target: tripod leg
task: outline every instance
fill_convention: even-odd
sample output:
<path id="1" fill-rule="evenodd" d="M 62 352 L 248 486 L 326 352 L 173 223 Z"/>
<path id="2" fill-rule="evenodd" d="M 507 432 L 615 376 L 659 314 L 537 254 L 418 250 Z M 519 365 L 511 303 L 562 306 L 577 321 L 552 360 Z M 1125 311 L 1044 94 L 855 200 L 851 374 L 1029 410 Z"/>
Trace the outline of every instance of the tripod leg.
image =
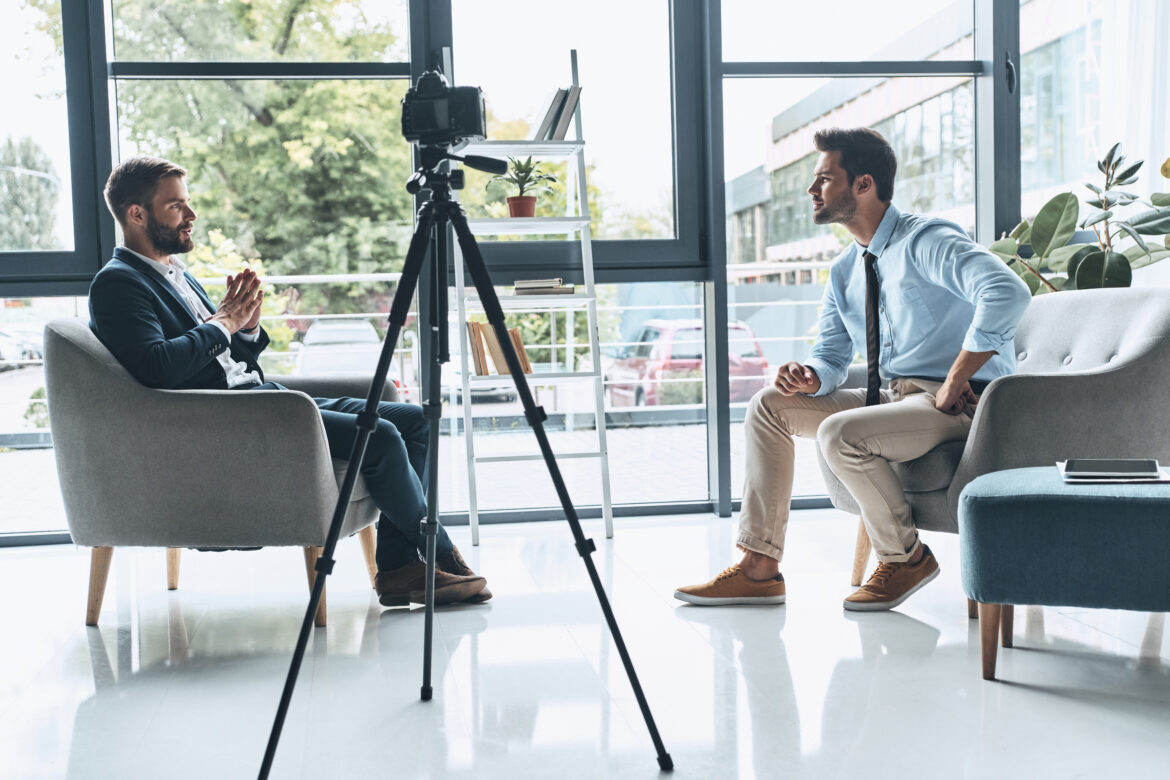
<path id="1" fill-rule="evenodd" d="M 429 323 L 431 333 L 426 386 L 427 399 L 424 403 L 424 414 L 430 423 L 426 473 L 427 479 L 427 514 L 420 527 L 426 541 L 425 563 L 424 636 L 423 679 L 420 694 L 422 701 L 429 701 L 433 695 L 432 679 L 433 630 L 435 589 L 434 584 L 437 549 L 438 513 L 438 456 L 440 444 L 441 400 L 441 378 L 442 364 L 448 360 L 447 323 L 447 216 L 438 209 L 434 223 L 434 248 L 430 288 L 431 300 Z"/>
<path id="2" fill-rule="evenodd" d="M 410 308 L 434 220 L 434 203 L 427 203 L 420 209 L 417 229 L 413 235 L 389 315 L 389 326 L 363 411 L 357 415 L 357 432 L 349 459 L 349 465 L 335 507 L 323 552 L 313 565 L 317 574 L 266 749 L 259 776 L 263 780 L 268 777 L 318 607 L 324 592 L 326 577 L 332 572 L 333 556 L 351 496 L 363 462 L 370 437 L 379 420 L 377 412 L 393 353 Z"/>
<path id="3" fill-rule="evenodd" d="M 449 218 L 454 228 L 468 270 L 473 280 L 490 326 L 494 329 L 503 351 L 508 368 L 525 411 L 525 416 L 533 430 L 548 471 L 572 532 L 577 550 L 582 558 L 646 724 L 656 751 L 658 764 L 663 771 L 672 771 L 673 763 L 663 744 L 591 555 L 596 548 L 592 540 L 585 537 L 543 426 L 547 416 L 542 408 L 536 406 L 505 324 L 504 315 L 482 256 L 460 207 L 455 203 L 450 211 Z"/>

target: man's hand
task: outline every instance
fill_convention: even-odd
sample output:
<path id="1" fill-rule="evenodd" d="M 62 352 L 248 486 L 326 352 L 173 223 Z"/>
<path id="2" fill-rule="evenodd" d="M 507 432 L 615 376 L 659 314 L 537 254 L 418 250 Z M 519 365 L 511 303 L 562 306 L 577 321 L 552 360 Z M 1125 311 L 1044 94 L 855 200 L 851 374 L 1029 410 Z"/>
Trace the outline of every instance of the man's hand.
<path id="1" fill-rule="evenodd" d="M 977 397 L 967 380 L 960 384 L 953 382 L 948 378 L 939 389 L 935 397 L 935 405 L 938 410 L 951 415 L 958 415 L 963 411 L 966 405 L 976 403 Z"/>
<path id="2" fill-rule="evenodd" d="M 817 392 L 821 386 L 820 378 L 811 367 L 795 362 L 789 362 L 779 367 L 774 385 L 783 395 L 790 396 L 800 393 L 811 394 Z"/>
<path id="3" fill-rule="evenodd" d="M 263 291 L 260 287 L 260 279 L 252 270 L 247 269 L 236 276 L 228 276 L 226 280 L 226 291 L 217 311 L 209 320 L 221 323 L 231 334 L 243 329 L 254 329 L 259 322 Z"/>

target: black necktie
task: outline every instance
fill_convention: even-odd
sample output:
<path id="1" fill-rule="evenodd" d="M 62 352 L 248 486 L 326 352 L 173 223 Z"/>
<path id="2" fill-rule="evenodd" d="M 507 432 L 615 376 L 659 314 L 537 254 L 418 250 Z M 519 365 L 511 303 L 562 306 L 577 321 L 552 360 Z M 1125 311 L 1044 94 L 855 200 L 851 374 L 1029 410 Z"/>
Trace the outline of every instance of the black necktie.
<path id="1" fill-rule="evenodd" d="M 862 254 L 865 261 L 866 287 L 866 328 L 868 377 L 866 399 L 866 406 L 880 404 L 880 382 L 879 369 L 880 329 L 878 315 L 879 285 L 875 267 L 877 257 L 867 250 Z"/>

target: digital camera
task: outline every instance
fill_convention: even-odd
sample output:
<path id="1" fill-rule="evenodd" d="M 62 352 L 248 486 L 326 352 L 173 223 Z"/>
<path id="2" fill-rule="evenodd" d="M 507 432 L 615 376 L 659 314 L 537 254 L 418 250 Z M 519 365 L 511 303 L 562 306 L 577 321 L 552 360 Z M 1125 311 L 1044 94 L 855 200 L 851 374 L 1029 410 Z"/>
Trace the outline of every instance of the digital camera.
<path id="1" fill-rule="evenodd" d="M 483 140 L 486 136 L 486 116 L 482 89 L 478 87 L 451 87 L 440 71 L 433 68 L 423 73 L 415 85 L 409 89 L 402 101 L 402 133 L 407 140 L 425 146 L 450 146 L 466 140 Z"/>

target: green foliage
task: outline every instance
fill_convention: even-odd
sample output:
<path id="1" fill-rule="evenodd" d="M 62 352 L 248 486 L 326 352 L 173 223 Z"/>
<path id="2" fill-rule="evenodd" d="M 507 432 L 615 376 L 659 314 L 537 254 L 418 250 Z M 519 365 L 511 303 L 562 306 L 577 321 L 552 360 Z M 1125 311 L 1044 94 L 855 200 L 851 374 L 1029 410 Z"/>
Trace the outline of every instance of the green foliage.
<path id="1" fill-rule="evenodd" d="M 697 404 L 703 403 L 704 385 L 702 378 L 702 372 L 697 370 L 686 371 L 663 371 L 661 378 L 675 380 L 689 380 L 664 382 L 659 387 L 659 400 L 661 405 L 674 405 Z"/>
<path id="2" fill-rule="evenodd" d="M 1097 165 L 1104 178 L 1103 188 L 1089 182 L 1085 185 L 1096 197 L 1086 202 L 1093 209 L 1080 224 L 1081 229 L 1092 229 L 1098 238 L 1096 244 L 1068 244 L 1076 230 L 1080 204 L 1074 193 L 1060 193 L 1047 202 L 1031 223 L 1024 219 L 1011 233 L 989 245 L 989 250 L 1005 261 L 1027 284 L 1034 295 L 1065 290 L 1130 286 L 1134 269 L 1146 266 L 1170 256 L 1170 230 L 1170 193 L 1155 193 L 1146 204 L 1153 208 L 1124 218 L 1118 216 L 1119 210 L 1143 202 L 1141 198 L 1118 188 L 1134 184 L 1143 161 L 1127 164 L 1119 143 L 1112 146 Z M 1144 236 L 1162 236 L 1165 249 L 1151 248 Z M 1019 249 L 1030 245 L 1032 255 L 1025 260 Z M 1170 178 L 1169 160 L 1162 167 L 1162 175 Z M 1064 277 L 1045 277 L 1048 272 L 1066 273 Z M 1133 242 L 1124 249 L 1117 243 L 1126 240 Z"/>
<path id="3" fill-rule="evenodd" d="M 509 157 L 509 172 L 505 175 L 499 175 L 492 178 L 490 182 L 505 182 L 514 186 L 517 190 L 516 197 L 549 191 L 548 185 L 557 181 L 556 176 L 541 171 L 539 162 L 534 161 L 530 155 L 525 160 Z"/>
<path id="4" fill-rule="evenodd" d="M 15 140 L 9 136 L 0 147 L 0 250 L 47 250 L 60 248 L 54 235 L 54 224 L 61 184 L 49 157 L 33 138 L 25 137 Z"/>
<path id="5" fill-rule="evenodd" d="M 23 414 L 23 418 L 28 426 L 37 429 L 47 429 L 49 425 L 45 387 L 39 387 L 30 394 L 28 406 Z"/>

